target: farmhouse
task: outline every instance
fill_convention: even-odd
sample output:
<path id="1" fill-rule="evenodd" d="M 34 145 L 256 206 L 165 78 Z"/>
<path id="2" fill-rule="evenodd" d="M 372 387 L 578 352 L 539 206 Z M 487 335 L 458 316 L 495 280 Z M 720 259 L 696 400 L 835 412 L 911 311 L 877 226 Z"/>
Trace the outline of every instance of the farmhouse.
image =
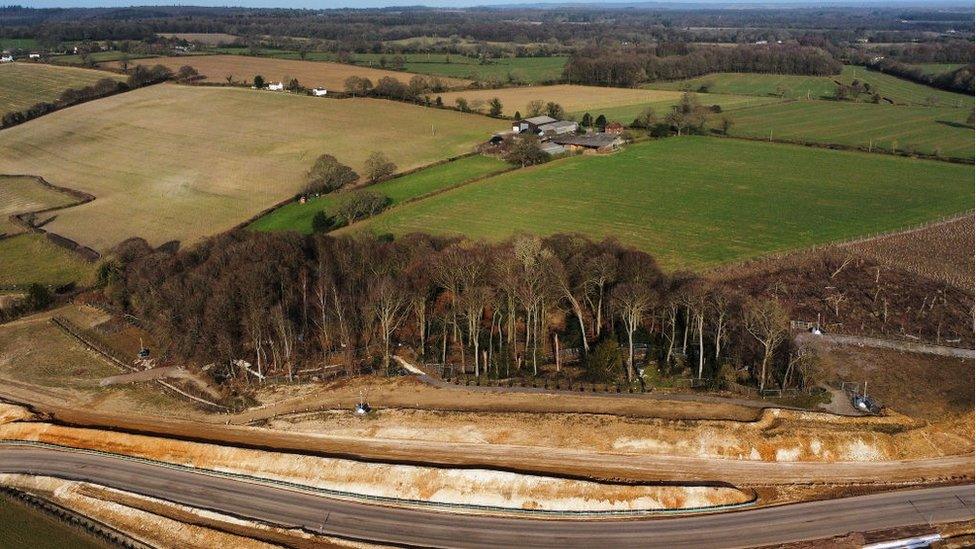
<path id="1" fill-rule="evenodd" d="M 313 96 L 319 97 L 328 95 L 327 94 L 327 89 L 323 88 L 313 88 L 311 91 Z"/>
<path id="2" fill-rule="evenodd" d="M 620 135 L 624 132 L 625 128 L 622 123 L 616 122 L 612 122 L 607 124 L 604 130 L 605 133 L 613 135 Z"/>
<path id="3" fill-rule="evenodd" d="M 281 82 L 274 82 L 268 84 L 267 89 L 271 91 L 283 91 L 284 89 L 284 84 Z"/>
<path id="4" fill-rule="evenodd" d="M 623 138 L 618 135 L 614 135 L 605 133 L 595 133 L 591 134 L 563 136 L 556 137 L 552 139 L 553 143 L 564 146 L 567 150 L 574 151 L 578 151 L 609 152 L 618 149 L 624 142 Z"/>
<path id="5" fill-rule="evenodd" d="M 12 55 L 8 55 L 4 54 L 6 55 L 0 56 L 0 63 L 6 63 L 13 62 L 14 58 L 13 59 Z"/>

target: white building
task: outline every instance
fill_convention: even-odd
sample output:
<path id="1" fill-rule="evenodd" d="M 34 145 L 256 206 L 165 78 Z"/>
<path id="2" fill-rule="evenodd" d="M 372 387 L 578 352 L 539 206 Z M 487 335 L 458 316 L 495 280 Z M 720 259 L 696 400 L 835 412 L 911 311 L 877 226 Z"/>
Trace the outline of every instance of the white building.
<path id="1" fill-rule="evenodd" d="M 30 53 L 29 56 L 30 59 L 40 59 L 41 57 L 42 56 L 38 53 Z"/>
<path id="2" fill-rule="evenodd" d="M 328 91 L 324 88 L 313 88 L 312 91 L 312 95 L 317 97 L 326 96 Z"/>
<path id="3" fill-rule="evenodd" d="M 12 55 L 8 55 L 4 54 L 6 55 L 0 56 L 0 63 L 7 63 L 15 61 Z"/>
<path id="4" fill-rule="evenodd" d="M 283 91 L 284 89 L 284 84 L 281 82 L 273 82 L 268 84 L 267 89 L 271 91 Z"/>

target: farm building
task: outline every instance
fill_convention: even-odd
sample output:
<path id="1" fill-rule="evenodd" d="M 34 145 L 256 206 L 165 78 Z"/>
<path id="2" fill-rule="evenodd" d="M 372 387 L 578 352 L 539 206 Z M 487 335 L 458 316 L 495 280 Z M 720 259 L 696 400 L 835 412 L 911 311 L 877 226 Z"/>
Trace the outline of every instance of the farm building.
<path id="1" fill-rule="evenodd" d="M 0 63 L 6 63 L 13 62 L 14 58 L 10 55 L 2 55 L 4 56 L 0 56 Z"/>
<path id="2" fill-rule="evenodd" d="M 574 151 L 584 151 L 607 152 L 618 149 L 624 142 L 623 138 L 619 136 L 605 133 L 594 133 L 592 134 L 580 135 L 560 136 L 553 138 L 551 142 L 564 146 L 567 150 Z"/>
<path id="3" fill-rule="evenodd" d="M 326 96 L 328 91 L 324 88 L 314 88 L 310 91 L 312 91 L 312 95 L 317 97 Z"/>
<path id="4" fill-rule="evenodd" d="M 538 126 L 537 131 L 541 136 L 554 136 L 572 134 L 577 131 L 578 125 L 576 122 L 572 121 L 560 120 Z"/>
<path id="5" fill-rule="evenodd" d="M 531 132 L 538 133 L 540 127 L 557 122 L 557 120 L 549 116 L 541 115 L 517 121 L 513 124 L 512 129 L 513 133 L 521 133 L 529 131 Z"/>
<path id="6" fill-rule="evenodd" d="M 604 131 L 608 134 L 615 135 L 620 135 L 624 132 L 625 128 L 622 123 L 616 122 L 612 122 L 607 124 Z"/>
<path id="7" fill-rule="evenodd" d="M 567 150 L 565 147 L 559 144 L 550 141 L 542 144 L 541 150 L 548 154 L 553 156 L 565 153 Z"/>
<path id="8" fill-rule="evenodd" d="M 283 91 L 284 89 L 284 84 L 281 82 L 274 82 L 268 84 L 267 89 L 271 91 Z"/>

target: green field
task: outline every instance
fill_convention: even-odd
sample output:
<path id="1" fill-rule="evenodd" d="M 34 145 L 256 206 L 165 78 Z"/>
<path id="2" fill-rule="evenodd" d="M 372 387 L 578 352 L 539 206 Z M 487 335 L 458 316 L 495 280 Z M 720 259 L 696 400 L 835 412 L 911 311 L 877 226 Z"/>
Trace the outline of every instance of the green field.
<path id="1" fill-rule="evenodd" d="M 912 65 L 915 67 L 921 68 L 926 74 L 937 75 L 956 70 L 964 66 L 963 64 L 953 63 L 921 63 Z"/>
<path id="2" fill-rule="evenodd" d="M 72 527 L 40 511 L 33 509 L 2 495 L 0 503 L 0 547 L 8 549 L 98 549 L 110 547 L 78 528 Z"/>
<path id="3" fill-rule="evenodd" d="M 889 156 L 705 137 L 682 137 L 635 144 L 614 155 L 573 157 L 541 166 L 507 173 L 413 202 L 339 232 L 363 230 L 400 235 L 415 231 L 439 234 L 462 234 L 477 238 L 502 239 L 520 232 L 541 234 L 580 233 L 593 238 L 613 237 L 654 254 L 666 268 L 700 268 L 723 262 L 894 229 L 971 209 L 973 166 Z"/>
<path id="4" fill-rule="evenodd" d="M 146 59 L 157 57 L 156 55 L 150 54 L 128 53 L 117 50 L 104 51 L 94 52 L 90 54 L 90 59 L 95 63 L 118 61 L 127 56 L 129 60 Z M 52 63 L 63 65 L 78 65 L 84 63 L 81 55 L 69 54 L 67 55 L 54 56 L 48 59 Z M 200 52 L 184 53 L 184 55 L 200 55 Z"/>
<path id="5" fill-rule="evenodd" d="M 676 98 L 671 100 L 656 101 L 616 107 L 587 109 L 568 113 L 577 119 L 581 118 L 584 113 L 589 112 L 594 119 L 602 114 L 610 121 L 616 121 L 626 125 L 630 124 L 648 107 L 652 108 L 660 120 L 679 102 Z M 708 94 L 695 94 L 703 106 L 720 106 L 723 112 L 729 111 L 733 112 L 748 107 L 756 107 L 782 102 L 780 98 L 751 96 Z"/>
<path id="6" fill-rule="evenodd" d="M 477 58 L 453 54 L 420 53 L 388 54 L 357 53 L 352 55 L 352 63 L 366 67 L 390 69 L 394 57 L 400 55 L 406 62 L 403 69 L 407 72 L 447 77 L 482 81 L 493 78 L 506 83 L 511 75 L 517 82 L 536 83 L 556 81 L 561 78 L 563 68 L 568 60 L 568 56 L 536 57 L 510 57 L 494 59 L 489 64 L 481 65 Z M 301 59 L 300 52 L 293 50 L 259 49 L 256 53 L 261 57 L 297 60 Z M 337 55 L 332 52 L 307 52 L 304 60 L 337 62 Z M 238 55 L 250 55 L 249 47 L 220 47 L 211 49 L 214 53 Z M 383 58 L 387 61 L 386 68 L 380 64 Z"/>
<path id="7" fill-rule="evenodd" d="M 56 100 L 64 90 L 90 85 L 103 78 L 113 78 L 122 80 L 121 76 L 93 70 L 70 67 L 63 67 L 34 63 L 14 63 L 0 64 L 0 115 L 10 112 L 23 110 L 39 102 Z"/>
<path id="8" fill-rule="evenodd" d="M 716 73 L 695 78 L 669 82 L 656 82 L 644 86 L 651 89 L 691 91 L 706 91 L 713 94 L 730 94 L 793 98 L 808 98 L 813 99 L 833 97 L 837 84 L 829 77 L 747 73 Z"/>
<path id="9" fill-rule="evenodd" d="M 542 57 L 515 57 L 494 59 L 488 64 L 480 64 L 476 58 L 456 55 L 434 54 L 404 54 L 406 71 L 417 73 L 482 81 L 494 79 L 504 83 L 510 79 L 517 82 L 532 83 L 553 82 L 561 79 L 563 68 L 569 58 L 564 56 Z M 395 55 L 387 54 L 356 54 L 354 58 L 355 64 L 378 67 L 382 56 L 390 63 Z"/>
<path id="10" fill-rule="evenodd" d="M 39 283 L 47 285 L 60 285 L 74 282 L 86 284 L 92 282 L 95 270 L 94 265 L 85 261 L 75 253 L 55 245 L 48 241 L 46 237 L 40 234 L 25 233 L 8 238 L 0 239 L 0 285 L 24 285 L 32 283 Z"/>
<path id="11" fill-rule="evenodd" d="M 972 108 L 974 98 L 961 94 L 945 91 L 876 71 L 868 70 L 863 67 L 846 65 L 842 74 L 840 80 L 849 83 L 856 79 L 868 83 L 880 93 L 883 97 L 892 101 L 897 104 Z"/>
<path id="12" fill-rule="evenodd" d="M 20 232 L 24 229 L 8 220 L 11 215 L 66 205 L 77 202 L 78 200 L 64 193 L 53 190 L 40 184 L 35 178 L 18 176 L 0 176 L 0 234 Z"/>
<path id="13" fill-rule="evenodd" d="M 907 151 L 961 158 L 973 158 L 974 130 L 966 121 L 969 110 L 947 107 L 894 106 L 827 101 L 796 101 L 739 110 L 732 115 L 734 123 L 730 133 L 737 136 L 768 138 L 771 134 L 773 140 L 822 143 L 886 150 Z"/>
<path id="14" fill-rule="evenodd" d="M 37 40 L 33 38 L 0 38 L 0 50 L 29 50 L 37 48 L 38 46 Z"/>
<path id="15" fill-rule="evenodd" d="M 501 160 L 491 157 L 477 155 L 423 169 L 400 177 L 367 187 L 370 190 L 387 196 L 394 205 L 457 185 L 475 178 L 505 170 L 509 166 Z M 323 211 L 332 216 L 342 193 L 332 193 L 302 204 L 295 202 L 279 208 L 255 221 L 249 228 L 263 231 L 292 230 L 308 234 L 312 232 L 312 219 L 317 212 Z"/>
<path id="16" fill-rule="evenodd" d="M 895 104 L 962 107 L 972 107 L 973 99 L 965 95 L 944 91 L 859 66 L 846 65 L 839 76 L 802 76 L 748 73 L 716 73 L 696 78 L 671 82 L 652 83 L 645 86 L 650 89 L 700 91 L 707 89 L 708 93 L 783 97 L 797 99 L 825 99 L 834 97 L 838 82 L 849 84 L 855 80 L 867 83 L 879 92 L 882 97 Z M 871 100 L 869 96 L 863 95 L 858 99 L 863 102 Z"/>

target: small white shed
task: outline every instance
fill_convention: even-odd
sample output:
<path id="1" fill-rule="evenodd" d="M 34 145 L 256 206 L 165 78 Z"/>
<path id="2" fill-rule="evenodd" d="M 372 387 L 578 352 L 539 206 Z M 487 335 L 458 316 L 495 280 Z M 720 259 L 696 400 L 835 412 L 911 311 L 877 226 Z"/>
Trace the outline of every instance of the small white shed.
<path id="1" fill-rule="evenodd" d="M 323 88 L 313 88 L 312 91 L 312 95 L 317 97 L 326 96 L 327 94 L 327 89 Z"/>

